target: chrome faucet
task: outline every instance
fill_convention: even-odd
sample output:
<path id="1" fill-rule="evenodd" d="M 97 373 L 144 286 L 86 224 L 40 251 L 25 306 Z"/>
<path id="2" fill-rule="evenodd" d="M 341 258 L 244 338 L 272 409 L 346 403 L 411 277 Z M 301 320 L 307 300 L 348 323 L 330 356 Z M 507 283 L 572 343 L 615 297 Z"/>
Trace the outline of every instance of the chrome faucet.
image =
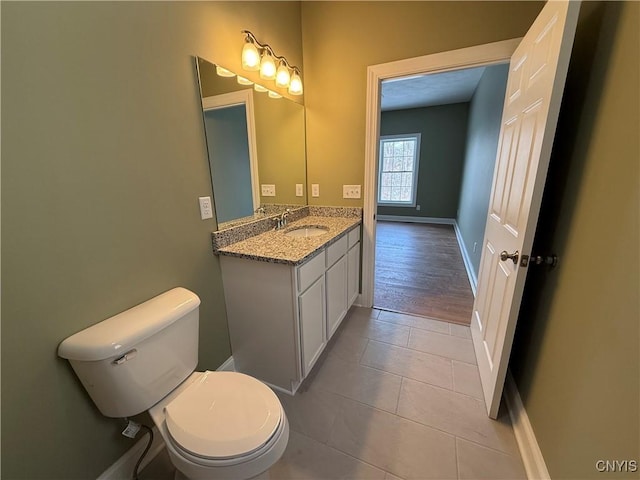
<path id="1" fill-rule="evenodd" d="M 262 207 L 259 207 L 253 212 L 257 214 L 261 214 L 264 215 L 266 213 L 265 208 L 266 207 L 260 206 Z"/>
<path id="2" fill-rule="evenodd" d="M 287 217 L 288 217 L 290 213 L 290 209 L 286 209 L 280 216 L 273 217 L 273 221 L 274 220 L 276 224 L 274 230 L 278 230 L 282 228 L 287 225 Z"/>
<path id="3" fill-rule="evenodd" d="M 281 214 L 280 219 L 281 225 L 282 227 L 286 226 L 287 222 L 287 217 L 288 217 L 290 213 L 290 209 L 287 209 Z"/>

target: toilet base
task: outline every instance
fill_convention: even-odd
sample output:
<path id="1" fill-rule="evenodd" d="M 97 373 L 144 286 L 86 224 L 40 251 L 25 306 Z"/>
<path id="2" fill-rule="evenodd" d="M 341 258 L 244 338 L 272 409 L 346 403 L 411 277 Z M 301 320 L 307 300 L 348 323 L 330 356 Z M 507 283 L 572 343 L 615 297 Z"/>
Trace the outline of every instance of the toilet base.
<path id="1" fill-rule="evenodd" d="M 266 471 L 252 478 L 246 480 L 271 480 L 270 473 L 269 475 L 269 470 Z M 174 480 L 190 480 L 181 472 L 177 469 L 176 468 L 174 476 Z"/>

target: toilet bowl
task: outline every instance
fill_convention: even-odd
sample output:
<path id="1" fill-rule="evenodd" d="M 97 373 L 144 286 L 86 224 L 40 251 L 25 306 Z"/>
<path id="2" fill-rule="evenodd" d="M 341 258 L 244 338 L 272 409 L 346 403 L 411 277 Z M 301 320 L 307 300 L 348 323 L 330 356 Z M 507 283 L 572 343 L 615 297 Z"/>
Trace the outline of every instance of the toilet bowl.
<path id="1" fill-rule="evenodd" d="M 175 288 L 126 311 L 98 323 L 67 338 L 59 346 L 57 355 L 68 360 L 90 396 L 103 415 L 116 418 L 124 418 L 148 411 L 165 442 L 171 461 L 182 475 L 192 480 L 223 479 L 245 480 L 256 477 L 269 469 L 282 455 L 288 442 L 289 428 L 287 418 L 278 398 L 270 388 L 255 378 L 236 372 L 195 372 L 198 356 L 199 298 L 187 289 Z"/>
<path id="2" fill-rule="evenodd" d="M 172 462 L 187 478 L 195 480 L 216 479 L 246 479 L 253 478 L 266 471 L 281 457 L 288 443 L 289 427 L 286 415 L 277 397 L 270 388 L 254 378 L 240 373 L 230 372 L 207 372 L 194 373 L 173 392 L 148 410 L 162 437 Z"/>

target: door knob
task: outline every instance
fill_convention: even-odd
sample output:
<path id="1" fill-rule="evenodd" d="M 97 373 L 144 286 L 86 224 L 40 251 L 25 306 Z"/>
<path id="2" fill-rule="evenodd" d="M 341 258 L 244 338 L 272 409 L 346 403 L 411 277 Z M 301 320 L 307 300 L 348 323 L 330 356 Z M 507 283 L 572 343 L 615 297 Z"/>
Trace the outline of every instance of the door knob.
<path id="1" fill-rule="evenodd" d="M 509 254 L 507 251 L 503 251 L 500 253 L 500 257 L 501 261 L 506 261 L 510 258 L 512 260 L 514 264 L 517 264 L 519 256 L 519 251 L 516 250 L 513 254 Z"/>

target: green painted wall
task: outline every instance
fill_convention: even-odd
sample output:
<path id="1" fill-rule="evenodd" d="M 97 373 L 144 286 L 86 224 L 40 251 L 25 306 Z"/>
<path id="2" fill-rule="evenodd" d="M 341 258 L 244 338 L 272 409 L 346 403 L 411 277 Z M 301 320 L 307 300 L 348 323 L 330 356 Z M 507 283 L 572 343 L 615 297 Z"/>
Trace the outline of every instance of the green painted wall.
<path id="1" fill-rule="evenodd" d="M 456 220 L 476 278 L 479 269 L 486 222 L 501 124 L 503 105 L 509 68 L 507 64 L 487 67 L 475 91 L 470 104 L 470 108 L 463 177 L 459 200 L 459 208 Z M 474 243 L 478 245 L 474 253 Z"/>
<path id="2" fill-rule="evenodd" d="M 398 207 L 378 206 L 378 215 L 409 216 L 447 218 L 455 218 L 457 213 L 465 151 L 465 142 L 467 133 L 468 103 L 457 104 L 383 112 L 381 116 L 380 135 L 420 133 L 421 137 L 416 202 L 420 207 L 420 211 L 415 207 Z"/>
<path id="3" fill-rule="evenodd" d="M 558 253 L 561 262 L 554 271 L 531 267 L 527 282 L 511 362 L 511 368 L 552 478 L 565 479 L 640 478 L 640 473 L 603 474 L 596 471 L 596 460 L 640 460 L 640 392 L 639 323 L 640 261 L 639 255 L 640 125 L 640 4 L 636 2 L 583 2 L 579 21 L 534 250 Z"/>
<path id="4" fill-rule="evenodd" d="M 123 423 L 100 416 L 66 361 L 57 358 L 56 347 L 65 337 L 180 284 L 201 296 L 200 368 L 216 369 L 230 354 L 224 302 L 218 262 L 211 252 L 210 232 L 215 228 L 215 220 L 200 221 L 197 196 L 212 195 L 193 55 L 214 59 L 239 71 L 242 28 L 249 28 L 296 64 L 301 63 L 300 6 L 297 2 L 270 3 L 162 2 L 3 2 L 1 23 L 2 153 L 2 473 L 2 479 L 94 479 L 133 444 L 119 434 Z"/>
<path id="5" fill-rule="evenodd" d="M 320 184 L 320 198 L 309 197 L 310 204 L 362 206 L 363 199 L 342 199 L 342 184 L 364 184 L 364 168 L 366 96 L 366 66 L 476 45 L 520 37 L 526 32 L 542 7 L 543 2 L 440 2 L 436 1 L 414 2 L 324 2 L 304 1 L 302 5 L 302 30 L 304 57 L 305 104 L 307 127 L 307 181 Z"/>

